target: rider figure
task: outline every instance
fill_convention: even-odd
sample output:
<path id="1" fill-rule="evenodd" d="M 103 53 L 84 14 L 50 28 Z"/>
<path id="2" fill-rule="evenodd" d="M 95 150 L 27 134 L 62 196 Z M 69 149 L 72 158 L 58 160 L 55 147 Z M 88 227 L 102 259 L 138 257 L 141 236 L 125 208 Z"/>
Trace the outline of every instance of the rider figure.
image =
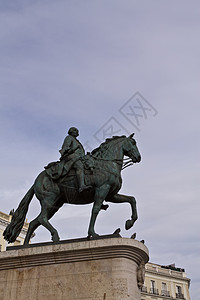
<path id="1" fill-rule="evenodd" d="M 79 132 L 77 128 L 73 127 L 71 127 L 68 132 L 68 134 L 65 139 L 62 146 L 61 150 L 58 151 L 62 154 L 60 160 L 64 160 L 64 168 L 65 168 L 67 172 L 73 167 L 75 169 L 78 181 L 79 187 L 79 193 L 80 193 L 91 188 L 91 186 L 89 186 L 85 185 L 84 180 L 84 167 L 81 158 L 85 156 L 85 152 L 83 147 L 79 140 L 76 138 L 79 136 Z"/>

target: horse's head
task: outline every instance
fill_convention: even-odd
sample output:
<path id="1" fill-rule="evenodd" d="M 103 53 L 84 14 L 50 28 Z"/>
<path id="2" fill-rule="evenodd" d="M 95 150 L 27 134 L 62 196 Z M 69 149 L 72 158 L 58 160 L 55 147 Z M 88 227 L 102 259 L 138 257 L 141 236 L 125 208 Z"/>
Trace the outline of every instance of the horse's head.
<path id="1" fill-rule="evenodd" d="M 132 162 L 137 163 L 135 162 L 140 162 L 141 160 L 141 156 L 139 151 L 137 147 L 135 139 L 133 139 L 134 133 L 132 134 L 128 137 L 126 138 L 124 143 L 123 146 L 123 151 L 124 155 L 129 156 L 127 157 L 131 158 Z"/>
<path id="2" fill-rule="evenodd" d="M 131 159 L 133 163 L 140 162 L 141 158 L 141 156 L 136 145 L 136 141 L 132 138 L 134 134 L 132 134 L 128 137 L 124 136 L 126 135 L 120 136 L 114 136 L 111 138 L 106 139 L 106 141 L 104 142 L 97 148 L 92 151 L 92 155 L 98 158 L 102 158 L 108 160 L 122 160 L 123 162 L 123 156 L 125 155 L 129 157 Z"/>

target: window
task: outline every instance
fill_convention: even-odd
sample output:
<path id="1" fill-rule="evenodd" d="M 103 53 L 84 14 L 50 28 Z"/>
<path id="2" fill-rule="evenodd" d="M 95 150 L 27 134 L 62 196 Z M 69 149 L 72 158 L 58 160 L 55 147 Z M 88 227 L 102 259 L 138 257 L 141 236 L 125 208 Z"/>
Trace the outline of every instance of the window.
<path id="1" fill-rule="evenodd" d="M 162 283 L 162 288 L 161 295 L 164 296 L 170 297 L 169 291 L 167 291 L 167 284 L 163 282 Z"/>
<path id="2" fill-rule="evenodd" d="M 182 290 L 181 286 L 177 285 L 176 288 L 176 298 L 180 299 L 184 299 L 184 295 L 182 294 Z"/>
<path id="3" fill-rule="evenodd" d="M 151 288 L 154 289 L 155 289 L 156 285 L 155 287 L 155 281 L 153 280 L 151 280 Z"/>
<path id="4" fill-rule="evenodd" d="M 158 289 L 156 289 L 156 284 L 154 280 L 151 280 L 151 285 L 150 292 L 151 294 L 155 294 L 158 295 Z"/>
<path id="5" fill-rule="evenodd" d="M 176 286 L 176 288 L 177 294 L 181 294 L 182 292 L 181 286 Z"/>

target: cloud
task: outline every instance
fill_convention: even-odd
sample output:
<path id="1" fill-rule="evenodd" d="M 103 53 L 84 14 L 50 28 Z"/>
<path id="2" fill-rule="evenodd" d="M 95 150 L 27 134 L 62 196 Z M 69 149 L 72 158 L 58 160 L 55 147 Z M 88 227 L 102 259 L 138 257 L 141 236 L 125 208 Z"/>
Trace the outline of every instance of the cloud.
<path id="1" fill-rule="evenodd" d="M 199 72 L 198 61 L 200 44 L 198 39 L 199 27 L 199 2 L 176 1 L 172 6 L 169 2 L 139 3 L 128 1 L 122 5 L 120 1 L 83 2 L 49 1 L 11 1 L 0 4 L 0 75 L 1 97 L 0 109 L 1 163 L 1 187 L 0 198 L 2 211 L 8 212 L 17 205 L 43 168 L 48 162 L 59 159 L 59 150 L 69 127 L 75 124 L 80 130 L 80 139 L 83 144 L 88 140 L 92 148 L 99 146 L 94 134 L 113 116 L 129 132 L 136 132 L 135 137 L 142 156 L 141 163 L 123 171 L 123 182 L 122 193 L 136 196 L 139 218 L 131 232 L 125 232 L 124 223 L 131 215 L 129 204 L 119 205 L 111 204 L 108 211 L 100 213 L 96 227 L 100 234 L 112 233 L 117 227 L 122 227 L 122 235 L 129 237 L 133 232 L 137 232 L 138 239 L 145 239 L 153 262 L 164 264 L 175 262 L 179 267 L 185 268 L 192 280 L 191 294 L 194 299 L 198 292 L 199 280 L 195 263 L 199 261 L 199 240 L 198 236 L 199 220 L 199 84 Z M 91 206 L 79 207 L 65 205 L 51 221 L 60 233 L 62 239 L 86 236 L 89 221 Z M 138 91 L 154 106 L 158 113 L 155 117 L 140 118 L 139 131 L 126 119 L 120 113 L 120 109 L 133 94 Z M 39 200 L 33 198 L 27 217 L 29 221 L 40 212 Z M 50 234 L 43 228 L 38 228 L 34 241 L 50 240 Z"/>

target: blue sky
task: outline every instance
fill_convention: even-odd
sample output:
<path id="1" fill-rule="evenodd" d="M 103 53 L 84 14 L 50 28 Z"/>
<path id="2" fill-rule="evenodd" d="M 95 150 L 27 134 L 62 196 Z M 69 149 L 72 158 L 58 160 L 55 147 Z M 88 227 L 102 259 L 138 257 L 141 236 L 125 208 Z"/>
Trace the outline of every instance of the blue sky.
<path id="1" fill-rule="evenodd" d="M 131 213 L 127 205 L 110 205 L 109 211 L 100 213 L 96 227 L 100 234 L 112 233 L 116 228 L 121 227 L 123 236 L 129 237 L 133 232 L 137 232 L 138 239 L 144 239 L 150 251 L 150 261 L 166 265 L 174 262 L 178 267 L 185 268 L 192 281 L 190 290 L 192 299 L 199 299 L 199 285 L 200 252 L 199 233 L 200 224 L 199 183 L 199 81 L 200 72 L 199 64 L 200 42 L 199 36 L 200 24 L 200 5 L 198 1 L 131 1 L 106 0 L 98 1 L 52 1 L 19 1 L 14 1 L 0 1 L 0 83 L 1 99 L 0 103 L 1 169 L 0 210 L 7 212 L 15 208 L 38 174 L 48 162 L 59 159 L 59 150 L 69 127 L 76 126 L 80 129 L 80 141 L 90 148 L 96 148 L 106 132 L 119 131 L 122 135 L 134 132 L 142 158 L 141 163 L 123 171 L 123 182 L 122 193 L 134 195 L 137 200 L 139 219 L 129 232 L 124 231 L 124 223 Z M 52 223 L 58 230 L 62 239 L 86 236 L 91 206 L 75 207 L 66 205 L 52 218 Z M 136 129 L 136 118 L 127 113 L 127 108 L 138 106 L 138 100 L 148 109 L 145 116 L 140 109 L 135 108 L 135 112 L 140 115 Z M 45 229 L 41 228 L 36 231 L 36 236 L 32 242 L 49 241 L 50 235 Z M 39 213 L 39 202 L 34 197 L 27 216 L 29 221 Z M 124 106 L 125 115 L 121 114 Z"/>

